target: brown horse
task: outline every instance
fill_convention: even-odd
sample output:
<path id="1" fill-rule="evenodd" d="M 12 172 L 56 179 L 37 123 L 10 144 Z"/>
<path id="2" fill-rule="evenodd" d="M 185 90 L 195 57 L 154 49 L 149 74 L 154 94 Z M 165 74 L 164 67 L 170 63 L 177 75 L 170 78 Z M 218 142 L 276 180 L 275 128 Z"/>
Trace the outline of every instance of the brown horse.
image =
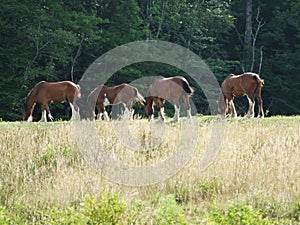
<path id="1" fill-rule="evenodd" d="M 47 122 L 47 113 L 51 121 L 53 120 L 53 116 L 51 115 L 49 107 L 47 102 L 55 103 L 62 102 L 67 99 L 71 107 L 72 111 L 72 115 L 71 120 L 75 120 L 80 119 L 79 112 L 79 108 L 75 102 L 76 98 L 80 98 L 81 94 L 79 85 L 77 85 L 70 81 L 52 82 L 48 82 L 42 81 L 37 83 L 29 93 L 25 101 L 23 108 L 23 120 L 30 122 L 32 122 L 33 118 L 32 116 L 34 108 L 37 103 L 41 105 L 42 113 L 41 121 Z"/>
<path id="2" fill-rule="evenodd" d="M 191 119 L 191 114 L 189 98 L 191 97 L 194 91 L 185 78 L 180 76 L 170 77 L 169 78 L 159 77 L 151 84 L 148 90 L 148 97 L 146 97 L 146 105 L 145 109 L 148 116 L 149 121 L 153 120 L 154 114 L 154 106 L 155 104 L 159 111 L 159 117 L 165 122 L 164 111 L 164 106 L 165 100 L 169 101 L 173 104 L 175 109 L 175 113 L 173 118 L 173 122 L 179 122 L 180 105 L 179 104 L 180 98 L 183 98 L 184 103 L 186 107 L 187 113 L 188 118 Z"/>
<path id="3" fill-rule="evenodd" d="M 254 108 L 255 102 L 254 97 L 256 96 L 259 106 L 259 110 L 258 117 L 264 117 L 263 102 L 261 96 L 261 91 L 264 84 L 264 80 L 260 78 L 258 74 L 249 72 L 239 75 L 230 74 L 222 83 L 220 96 L 219 103 L 218 112 L 224 117 L 228 116 L 237 117 L 237 114 L 234 105 L 233 101 L 234 97 L 241 97 L 246 95 L 249 102 L 249 108 L 248 112 L 246 116 L 249 117 L 254 117 Z M 228 114 L 229 109 L 228 108 L 228 104 L 230 109 L 230 113 Z"/>
<path id="4" fill-rule="evenodd" d="M 87 108 L 86 115 L 88 119 L 95 119 L 96 117 L 95 112 L 95 108 L 99 109 L 98 110 L 98 114 L 96 118 L 101 119 L 103 114 L 106 120 L 109 120 L 109 117 L 106 110 L 105 111 L 105 106 L 110 105 L 114 105 L 123 103 L 126 111 L 127 109 L 130 113 L 130 118 L 132 118 L 134 111 L 132 107 L 134 101 L 138 102 L 144 106 L 145 99 L 139 92 L 136 88 L 128 84 L 121 84 L 113 87 L 108 87 L 104 85 L 101 85 L 94 89 L 89 95 L 87 101 Z"/>

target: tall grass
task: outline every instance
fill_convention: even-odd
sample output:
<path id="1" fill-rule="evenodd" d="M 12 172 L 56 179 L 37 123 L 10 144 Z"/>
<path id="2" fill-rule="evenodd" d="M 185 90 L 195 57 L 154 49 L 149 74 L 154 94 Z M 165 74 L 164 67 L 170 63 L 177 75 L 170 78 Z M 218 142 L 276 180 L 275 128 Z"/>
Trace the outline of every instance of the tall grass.
<path id="1" fill-rule="evenodd" d="M 81 121 L 75 124 L 70 122 L 38 123 L 26 123 L 22 122 L 8 123 L 4 122 L 0 123 L 0 204 L 9 209 L 21 204 L 35 211 L 47 206 L 62 208 L 81 202 L 88 196 L 99 196 L 104 190 L 113 193 L 119 193 L 122 200 L 128 202 L 128 208 L 138 207 L 130 202 L 142 201 L 143 207 L 155 212 L 155 207 L 164 204 L 163 196 L 172 195 L 177 203 L 184 206 L 185 210 L 175 209 L 184 215 L 190 223 L 205 222 L 204 215 L 217 207 L 226 210 L 230 205 L 241 203 L 265 210 L 261 213 L 266 217 L 280 218 L 284 215 L 290 218 L 298 214 L 297 207 L 300 197 L 300 117 L 277 117 L 262 119 L 239 119 L 226 121 L 219 153 L 213 163 L 205 170 L 201 172 L 201 158 L 209 142 L 213 129 L 213 117 L 202 117 L 194 118 L 198 121 L 196 139 L 182 141 L 182 133 L 186 127 L 184 119 L 180 124 L 166 124 L 154 123 L 150 124 L 145 120 L 127 121 L 95 122 Z M 130 166 L 142 167 L 155 165 L 169 158 L 179 144 L 189 146 L 193 140 L 196 147 L 190 161 L 173 176 L 162 182 L 146 186 L 129 186 L 108 181 L 102 173 L 109 173 L 113 167 L 105 168 L 99 167 L 101 160 L 97 149 L 102 148 L 115 158 Z M 89 132 L 94 132 L 101 139 L 98 144 L 93 138 L 89 138 Z M 153 213 L 152 219 L 157 220 L 157 214 Z M 143 211 L 139 208 L 140 212 L 147 213 Z"/>

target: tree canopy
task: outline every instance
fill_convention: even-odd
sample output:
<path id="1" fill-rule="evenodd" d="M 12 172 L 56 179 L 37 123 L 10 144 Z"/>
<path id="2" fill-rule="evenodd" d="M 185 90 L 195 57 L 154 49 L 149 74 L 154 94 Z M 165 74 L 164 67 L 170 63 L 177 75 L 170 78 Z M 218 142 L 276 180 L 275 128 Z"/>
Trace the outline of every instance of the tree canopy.
<path id="1" fill-rule="evenodd" d="M 27 94 L 36 83 L 42 80 L 51 81 L 69 80 L 78 82 L 89 65 L 100 56 L 114 47 L 134 41 L 145 40 L 161 40 L 175 43 L 187 48 L 197 54 L 208 64 L 220 83 L 231 73 L 238 74 L 247 71 L 257 72 L 266 81 L 262 94 L 267 115 L 275 115 L 280 114 L 291 115 L 300 113 L 300 98 L 299 94 L 300 78 L 298 72 L 300 57 L 300 2 L 295 0 L 284 1 L 264 0 L 257 1 L 242 0 L 230 1 L 208 0 L 204 1 L 194 0 L 114 0 L 75 0 L 71 1 L 57 0 L 44 0 L 40 1 L 18 0 L 4 1 L 0 0 L 0 67 L 1 71 L 0 80 L 0 119 L 12 121 L 22 119 L 21 107 Z M 150 76 L 162 75 L 167 76 L 182 75 L 187 77 L 192 86 L 197 86 L 185 73 L 174 67 L 157 63 L 145 62 L 129 66 L 117 72 L 109 81 L 112 86 L 124 82 L 130 82 L 146 74 Z M 201 90 L 197 90 L 193 97 L 198 113 L 208 114 L 206 99 Z M 55 110 L 60 116 L 55 117 L 63 118 L 67 106 L 56 106 Z M 243 109 L 243 104 L 238 104 L 238 108 Z"/>

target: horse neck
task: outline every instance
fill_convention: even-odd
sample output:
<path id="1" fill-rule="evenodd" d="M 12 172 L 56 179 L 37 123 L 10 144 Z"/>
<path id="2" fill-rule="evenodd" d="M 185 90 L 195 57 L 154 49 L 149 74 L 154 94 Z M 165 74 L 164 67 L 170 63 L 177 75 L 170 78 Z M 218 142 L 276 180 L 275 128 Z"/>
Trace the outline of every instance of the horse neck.
<path id="1" fill-rule="evenodd" d="M 35 93 L 30 92 L 30 93 L 27 97 L 25 101 L 24 108 L 25 112 L 30 115 L 31 114 L 31 110 L 32 110 L 36 103 L 35 97 Z"/>

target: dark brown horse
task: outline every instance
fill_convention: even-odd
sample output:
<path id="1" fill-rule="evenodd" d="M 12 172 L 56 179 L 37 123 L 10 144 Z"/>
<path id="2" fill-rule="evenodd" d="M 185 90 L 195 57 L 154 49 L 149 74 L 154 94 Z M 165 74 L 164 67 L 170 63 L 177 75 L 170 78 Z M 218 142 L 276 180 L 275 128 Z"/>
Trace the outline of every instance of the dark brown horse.
<path id="1" fill-rule="evenodd" d="M 179 102 L 181 98 L 182 98 L 186 107 L 187 113 L 188 118 L 191 119 L 191 115 L 189 98 L 191 97 L 194 91 L 185 78 L 180 76 L 172 77 L 166 78 L 162 77 L 158 77 L 150 86 L 147 93 L 148 97 L 146 97 L 146 105 L 145 109 L 148 116 L 149 121 L 153 120 L 154 114 L 154 106 L 155 104 L 159 111 L 159 117 L 165 122 L 164 111 L 164 106 L 165 100 L 169 101 L 173 104 L 175 109 L 175 113 L 173 118 L 173 122 L 178 122 L 179 120 L 180 107 Z"/>
<path id="2" fill-rule="evenodd" d="M 110 105 L 114 105 L 123 103 L 126 111 L 127 110 L 131 113 L 130 118 L 132 118 L 134 111 L 132 107 L 134 101 L 138 102 L 144 106 L 145 100 L 143 96 L 142 96 L 136 88 L 128 84 L 122 84 L 112 87 L 108 87 L 104 85 L 101 85 L 94 89 L 89 95 L 87 101 L 87 108 L 86 115 L 88 119 L 95 119 L 96 115 L 95 114 L 95 108 L 99 109 L 97 117 L 99 120 L 104 114 L 105 119 L 109 120 L 109 117 L 106 110 L 105 111 L 105 106 Z"/>
<path id="3" fill-rule="evenodd" d="M 241 97 L 246 95 L 249 102 L 249 108 L 248 112 L 246 116 L 249 117 L 254 117 L 254 108 L 255 102 L 254 97 L 256 96 L 259 106 L 259 110 L 258 117 L 264 117 L 263 102 L 261 96 L 261 91 L 264 84 L 264 80 L 260 78 L 258 74 L 249 72 L 239 75 L 230 74 L 223 82 L 221 88 L 218 111 L 223 117 L 231 116 L 232 117 L 238 117 L 233 103 L 234 97 Z M 230 113 L 228 114 L 229 111 L 228 106 L 230 109 Z"/>
<path id="4" fill-rule="evenodd" d="M 77 85 L 70 81 L 52 82 L 48 82 L 42 81 L 37 83 L 29 93 L 25 101 L 23 108 L 23 120 L 30 122 L 34 119 L 32 116 L 34 108 L 36 104 L 40 104 L 42 111 L 42 116 L 40 121 L 47 122 L 47 114 L 51 121 L 53 120 L 53 116 L 51 115 L 49 107 L 47 102 L 55 103 L 62 102 L 67 99 L 71 107 L 72 111 L 72 115 L 71 120 L 76 120 L 80 119 L 79 112 L 79 108 L 75 101 L 77 97 L 80 98 L 81 94 L 79 85 Z"/>

